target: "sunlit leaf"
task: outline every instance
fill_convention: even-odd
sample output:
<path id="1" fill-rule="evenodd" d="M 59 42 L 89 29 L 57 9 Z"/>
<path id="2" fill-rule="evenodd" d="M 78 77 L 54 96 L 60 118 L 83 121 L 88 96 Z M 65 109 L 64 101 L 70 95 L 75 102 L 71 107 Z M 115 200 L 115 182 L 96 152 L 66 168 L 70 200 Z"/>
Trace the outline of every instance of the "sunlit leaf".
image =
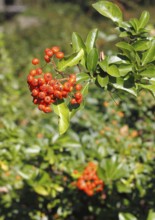
<path id="1" fill-rule="evenodd" d="M 87 36 L 86 43 L 85 42 L 86 45 L 87 54 L 88 53 L 94 48 L 96 41 L 98 33 L 98 30 L 96 29 L 94 29 L 90 31 Z"/>
<path id="2" fill-rule="evenodd" d="M 66 132 L 69 126 L 69 110 L 65 103 L 66 102 L 59 102 L 61 103 L 57 103 L 53 105 L 53 109 L 55 113 L 59 116 L 58 123 L 59 121 L 59 131 L 60 135 L 61 135 Z"/>
<path id="3" fill-rule="evenodd" d="M 122 20 L 122 13 L 120 9 L 117 5 L 112 3 L 113 2 L 105 1 L 100 1 L 96 3 L 95 3 L 92 5 L 98 12 L 104 16 L 109 18 L 114 22 L 120 23 Z"/>
<path id="4" fill-rule="evenodd" d="M 57 66 L 59 71 L 64 71 L 67 67 L 71 67 L 77 65 L 83 57 L 84 55 L 84 50 L 82 49 L 78 52 L 73 54 L 68 57 L 66 57 L 59 62 Z"/>

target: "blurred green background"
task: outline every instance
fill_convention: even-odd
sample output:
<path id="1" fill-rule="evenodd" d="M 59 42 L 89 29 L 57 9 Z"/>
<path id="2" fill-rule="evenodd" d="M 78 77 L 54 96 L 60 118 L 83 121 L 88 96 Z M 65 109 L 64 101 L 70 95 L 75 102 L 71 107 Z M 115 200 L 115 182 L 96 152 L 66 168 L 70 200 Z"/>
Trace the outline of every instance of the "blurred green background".
<path id="1" fill-rule="evenodd" d="M 155 210 L 155 192 L 154 188 L 155 178 L 155 101 L 151 95 L 143 92 L 137 99 L 123 93 L 111 93 L 105 92 L 92 85 L 85 101 L 85 107 L 72 119 L 69 131 L 59 138 L 57 126 L 57 117 L 53 114 L 43 114 L 33 105 L 32 100 L 26 81 L 27 75 L 32 67 L 31 62 L 33 57 L 41 58 L 45 48 L 55 45 L 59 45 L 66 54 L 70 53 L 71 32 L 78 32 L 85 39 L 88 32 L 94 28 L 99 28 L 99 36 L 97 42 L 97 48 L 108 54 L 114 53 L 117 40 L 117 31 L 108 20 L 97 14 L 91 6 L 93 0 L 88 1 L 76 0 L 72 1 L 44 0 L 28 0 L 18 1 L 6 0 L 1 10 L 0 17 L 0 98 L 1 102 L 0 109 L 0 220 L 51 220 L 55 219 L 80 220 L 117 220 L 134 220 L 138 219 L 143 220 L 147 218 L 149 210 Z M 105 178 L 105 190 L 103 194 L 90 198 L 73 188 L 70 183 L 75 180 L 72 174 L 74 169 L 82 170 L 88 161 L 95 161 L 102 165 L 104 160 L 113 166 L 104 171 L 110 175 Z M 113 0 L 123 11 L 125 19 L 138 16 L 142 10 L 149 10 L 151 17 L 149 26 L 150 34 L 155 36 L 155 0 L 136 0 L 132 1 L 118 0 Z M 114 170 L 120 163 L 123 167 L 123 176 L 119 173 L 115 177 L 108 169 Z M 127 213 L 126 216 L 119 213 Z"/>

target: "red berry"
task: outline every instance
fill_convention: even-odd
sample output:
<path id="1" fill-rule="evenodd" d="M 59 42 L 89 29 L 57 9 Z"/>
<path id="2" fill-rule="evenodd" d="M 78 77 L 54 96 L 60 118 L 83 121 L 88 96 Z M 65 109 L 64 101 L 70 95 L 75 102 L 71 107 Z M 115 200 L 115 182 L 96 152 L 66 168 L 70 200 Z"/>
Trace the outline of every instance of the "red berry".
<path id="1" fill-rule="evenodd" d="M 52 74 L 50 73 L 45 73 L 44 76 L 45 81 L 48 82 L 52 79 Z"/>
<path id="2" fill-rule="evenodd" d="M 33 89 L 32 92 L 32 96 L 34 96 L 34 97 L 38 95 L 39 91 L 38 89 Z"/>
<path id="3" fill-rule="evenodd" d="M 44 59 L 48 64 L 51 60 L 50 57 L 47 55 L 46 56 L 45 54 Z"/>
<path id="4" fill-rule="evenodd" d="M 45 79 L 43 78 L 38 78 L 38 84 L 41 85 L 45 84 Z"/>
<path id="5" fill-rule="evenodd" d="M 50 106 L 46 106 L 44 110 L 45 113 L 49 113 L 53 111 L 52 110 Z"/>
<path id="6" fill-rule="evenodd" d="M 50 95 L 54 93 L 54 91 L 53 87 L 49 86 L 47 88 L 47 93 Z"/>
<path id="7" fill-rule="evenodd" d="M 62 99 L 62 92 L 57 90 L 54 92 L 54 94 L 55 98 Z"/>
<path id="8" fill-rule="evenodd" d="M 76 99 L 77 100 L 82 98 L 82 94 L 80 92 L 76 92 L 74 96 Z"/>
<path id="9" fill-rule="evenodd" d="M 40 99 L 44 99 L 46 95 L 46 93 L 44 92 L 39 92 L 38 96 Z"/>
<path id="10" fill-rule="evenodd" d="M 50 96 L 46 96 L 44 99 L 44 100 L 46 103 L 50 103 L 51 101 L 51 97 Z"/>
<path id="11" fill-rule="evenodd" d="M 56 56 L 56 58 L 60 59 L 64 58 L 64 53 L 60 51 L 55 54 Z"/>
<path id="12" fill-rule="evenodd" d="M 46 55 L 50 57 L 54 56 L 53 55 L 53 52 L 50 48 L 48 51 L 47 49 Z"/>
<path id="13" fill-rule="evenodd" d="M 78 92 L 79 91 L 82 89 L 82 85 L 80 84 L 76 84 L 75 88 Z"/>
<path id="14" fill-rule="evenodd" d="M 34 58 L 32 61 L 32 64 L 35 65 L 39 64 L 40 62 L 38 58 Z"/>
<path id="15" fill-rule="evenodd" d="M 37 86 L 38 84 L 38 79 L 37 78 L 33 78 L 32 82 L 31 83 L 32 86 Z"/>
<path id="16" fill-rule="evenodd" d="M 60 47 L 56 46 L 54 46 L 50 49 L 52 50 L 54 54 L 60 51 Z"/>
<path id="17" fill-rule="evenodd" d="M 37 73 L 35 69 L 34 69 L 32 70 L 31 70 L 29 74 L 32 76 L 35 76 Z"/>
<path id="18" fill-rule="evenodd" d="M 70 102 L 72 105 L 77 104 L 77 102 L 75 98 L 72 98 L 70 101 Z"/>
<path id="19" fill-rule="evenodd" d="M 37 68 L 36 71 L 36 75 L 41 75 L 42 73 L 42 68 Z"/>
<path id="20" fill-rule="evenodd" d="M 27 81 L 30 85 L 31 84 L 34 78 L 33 76 L 29 74 L 27 77 Z"/>
<path id="21" fill-rule="evenodd" d="M 71 84 L 69 82 L 65 82 L 64 85 L 64 91 L 70 92 L 71 90 Z"/>

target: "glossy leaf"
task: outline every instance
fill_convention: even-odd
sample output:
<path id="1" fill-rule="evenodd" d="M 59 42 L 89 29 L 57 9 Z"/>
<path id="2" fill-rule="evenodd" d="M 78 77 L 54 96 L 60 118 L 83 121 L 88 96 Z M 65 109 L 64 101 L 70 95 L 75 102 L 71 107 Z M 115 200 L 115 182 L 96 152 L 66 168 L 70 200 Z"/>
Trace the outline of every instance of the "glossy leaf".
<path id="1" fill-rule="evenodd" d="M 143 71 L 139 73 L 141 74 L 139 75 L 146 77 L 151 77 L 149 78 L 155 77 L 155 66 L 151 66 L 147 68 Z"/>
<path id="2" fill-rule="evenodd" d="M 75 32 L 73 32 L 72 37 L 72 44 L 73 50 L 74 52 L 78 52 L 81 48 L 85 50 L 85 46 L 83 41 L 79 34 Z"/>
<path id="3" fill-rule="evenodd" d="M 123 78 L 117 78 L 116 83 L 114 83 L 112 84 L 114 88 L 121 90 L 123 90 L 135 96 L 137 96 L 137 92 L 135 86 L 134 88 L 134 84 L 133 86 L 131 82 L 130 84 L 130 81 L 122 79 Z"/>
<path id="4" fill-rule="evenodd" d="M 131 52 L 134 50 L 133 48 L 129 43 L 125 42 L 120 42 L 115 45 L 118 47 L 118 48 L 127 50 Z"/>
<path id="5" fill-rule="evenodd" d="M 94 29 L 90 31 L 87 36 L 86 43 L 85 42 L 87 53 L 88 53 L 95 47 L 96 39 L 97 39 L 98 31 L 97 29 Z"/>
<path id="6" fill-rule="evenodd" d="M 120 179 L 121 177 L 125 177 L 127 174 L 127 168 L 123 163 L 119 162 L 118 161 L 116 157 L 114 156 L 113 158 L 107 159 L 103 159 L 100 165 L 100 167 L 98 171 L 98 173 L 100 177 L 100 178 L 105 180 L 105 182 L 109 182 L 110 181 Z"/>
<path id="7" fill-rule="evenodd" d="M 119 70 L 116 65 L 110 65 L 112 66 L 108 66 L 107 69 L 107 73 L 112 76 L 115 77 L 120 77 L 120 73 Z"/>
<path id="8" fill-rule="evenodd" d="M 150 210 L 148 215 L 147 220 L 155 220 L 155 212 L 152 210 Z"/>
<path id="9" fill-rule="evenodd" d="M 55 104 L 53 105 L 53 109 L 55 113 L 59 116 L 58 122 L 59 126 L 59 131 L 60 135 L 64 134 L 67 130 L 69 126 L 69 110 L 68 108 L 64 102 L 59 102 L 61 103 Z"/>
<path id="10" fill-rule="evenodd" d="M 119 72 L 121 76 L 125 76 L 127 74 L 132 71 L 132 64 L 122 64 L 118 66 Z"/>
<path id="11" fill-rule="evenodd" d="M 134 47 L 135 51 L 144 51 L 148 49 L 149 49 L 149 48 L 151 44 L 151 42 L 147 40 L 143 41 L 145 40 L 140 40 L 138 41 L 137 41 L 133 44 L 131 45 Z"/>
<path id="12" fill-rule="evenodd" d="M 137 18 L 132 18 L 129 22 L 135 31 L 136 33 L 138 30 L 139 22 Z"/>
<path id="13" fill-rule="evenodd" d="M 107 85 L 109 81 L 109 77 L 107 76 L 103 77 L 98 74 L 97 77 L 97 81 L 100 86 L 103 87 L 107 86 Z"/>
<path id="14" fill-rule="evenodd" d="M 151 43 L 151 45 L 149 49 L 143 54 L 142 59 L 142 65 L 144 65 L 153 61 L 154 59 L 155 61 L 155 41 L 154 39 Z"/>
<path id="15" fill-rule="evenodd" d="M 152 92 L 152 93 L 155 97 L 155 84 L 151 85 L 140 84 L 136 84 L 142 88 L 146 89 Z"/>
<path id="16" fill-rule="evenodd" d="M 48 196 L 49 194 L 49 193 L 46 188 L 40 185 L 36 185 L 34 188 L 34 191 L 38 193 L 40 195 L 44 196 Z"/>
<path id="17" fill-rule="evenodd" d="M 79 83 L 86 81 L 90 79 L 90 76 L 86 73 L 83 72 L 76 74 L 76 82 Z"/>
<path id="18" fill-rule="evenodd" d="M 78 52 L 73 54 L 68 57 L 66 57 L 59 62 L 57 66 L 59 71 L 64 71 L 67 67 L 71 67 L 77 65 L 83 57 L 84 55 L 84 50 L 82 49 Z"/>
<path id="19" fill-rule="evenodd" d="M 91 72 L 95 71 L 97 65 L 98 59 L 98 52 L 96 48 L 95 48 L 91 49 L 91 50 L 87 56 L 87 69 Z"/>
<path id="20" fill-rule="evenodd" d="M 137 218 L 130 213 L 119 213 L 119 220 L 137 220 Z"/>
<path id="21" fill-rule="evenodd" d="M 122 13 L 120 9 L 117 5 L 112 3 L 108 1 L 100 1 L 98 2 L 93 4 L 92 6 L 101 14 L 106 17 L 110 18 L 113 22 L 117 22 L 118 23 L 122 22 Z"/>
<path id="22" fill-rule="evenodd" d="M 145 27 L 147 24 L 150 18 L 150 16 L 149 12 L 145 11 L 143 11 L 140 17 L 139 22 L 138 28 L 141 29 L 141 28 L 145 28 Z"/>

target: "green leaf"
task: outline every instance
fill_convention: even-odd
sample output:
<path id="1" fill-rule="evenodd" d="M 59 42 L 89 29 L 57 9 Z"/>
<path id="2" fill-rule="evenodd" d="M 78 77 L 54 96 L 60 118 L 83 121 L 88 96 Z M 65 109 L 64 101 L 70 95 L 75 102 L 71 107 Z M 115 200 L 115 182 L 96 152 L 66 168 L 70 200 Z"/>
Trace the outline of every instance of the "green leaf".
<path id="1" fill-rule="evenodd" d="M 136 33 L 138 30 L 139 22 L 137 18 L 132 18 L 132 20 L 131 18 L 129 22 L 135 31 Z"/>
<path id="2" fill-rule="evenodd" d="M 118 69 L 116 65 L 110 65 L 112 66 L 108 66 L 107 69 L 107 73 L 112 76 L 115 77 L 120 77 L 119 69 Z"/>
<path id="3" fill-rule="evenodd" d="M 40 195 L 45 196 L 49 195 L 49 193 L 46 188 L 40 185 L 36 185 L 35 187 L 34 185 L 34 191 Z"/>
<path id="4" fill-rule="evenodd" d="M 83 72 L 76 74 L 76 82 L 78 83 L 86 81 L 90 79 L 90 75 L 89 77 L 88 73 L 84 73 Z"/>
<path id="5" fill-rule="evenodd" d="M 85 50 L 85 46 L 83 41 L 79 34 L 75 32 L 73 32 L 72 37 L 72 42 L 73 52 L 78 52 L 81 48 Z"/>
<path id="6" fill-rule="evenodd" d="M 152 92 L 152 93 L 155 97 L 155 84 L 153 85 L 148 85 L 140 84 L 136 84 L 142 88 L 146 89 Z"/>
<path id="7" fill-rule="evenodd" d="M 139 75 L 146 77 L 151 77 L 149 78 L 155 77 L 155 66 L 151 66 L 147 68 L 143 71 L 139 73 L 141 74 Z"/>
<path id="8" fill-rule="evenodd" d="M 113 22 L 120 23 L 121 23 L 123 18 L 122 13 L 120 9 L 117 5 L 112 3 L 113 2 L 105 1 L 100 1 L 98 2 L 93 4 L 92 6 L 101 14 L 106 17 L 110 18 Z"/>
<path id="9" fill-rule="evenodd" d="M 112 84 L 112 85 L 114 88 L 122 90 L 127 92 L 137 97 L 137 93 L 136 88 L 135 88 L 133 83 L 131 82 L 129 81 L 131 80 L 126 80 L 121 78 L 117 78 L 116 81 L 117 82 Z"/>
<path id="10" fill-rule="evenodd" d="M 87 57 L 87 68 L 89 72 L 92 72 L 96 70 L 96 68 L 98 60 L 98 52 L 96 48 L 92 48 Z"/>
<path id="11" fill-rule="evenodd" d="M 104 72 L 107 72 L 108 62 L 108 58 L 106 58 L 100 62 L 99 61 L 99 65 Z"/>
<path id="12" fill-rule="evenodd" d="M 107 86 L 107 85 L 109 81 L 109 76 L 104 76 L 106 77 L 100 76 L 98 73 L 97 77 L 97 81 L 100 86 L 103 87 Z"/>
<path id="13" fill-rule="evenodd" d="M 62 102 L 55 104 L 53 104 L 53 109 L 55 113 L 59 116 L 59 131 L 60 135 L 64 134 L 67 130 L 69 126 L 69 110 L 65 103 L 62 100 Z"/>
<path id="14" fill-rule="evenodd" d="M 125 42 L 120 42 L 115 45 L 118 47 L 118 48 L 127 50 L 131 52 L 135 50 L 134 49 L 129 43 Z"/>
<path id="15" fill-rule="evenodd" d="M 84 50 L 82 49 L 78 52 L 73 54 L 68 57 L 66 57 L 60 61 L 59 62 L 57 66 L 59 71 L 64 71 L 67 67 L 71 67 L 77 65 L 83 57 L 84 55 Z"/>
<path id="16" fill-rule="evenodd" d="M 137 220 L 137 218 L 131 214 L 129 213 L 119 213 L 119 220 Z"/>
<path id="17" fill-rule="evenodd" d="M 151 43 L 150 48 L 143 54 L 142 59 L 142 64 L 143 66 L 148 63 L 153 62 L 151 61 L 155 60 L 155 41 L 154 39 Z"/>
<path id="18" fill-rule="evenodd" d="M 90 31 L 87 36 L 86 43 L 85 42 L 87 53 L 88 53 L 94 48 L 98 33 L 98 30 L 96 29 L 94 29 Z"/>
<path id="19" fill-rule="evenodd" d="M 145 11 L 143 11 L 140 17 L 139 22 L 138 28 L 141 29 L 141 28 L 145 28 L 145 27 L 147 24 L 150 18 L 150 16 L 149 12 Z"/>
<path id="20" fill-rule="evenodd" d="M 148 215 L 147 220 L 155 220 L 155 212 L 152 210 L 150 210 Z"/>
<path id="21" fill-rule="evenodd" d="M 106 183 L 107 181 L 107 183 L 112 181 L 115 180 L 119 179 L 126 176 L 127 174 L 127 168 L 124 163 L 122 163 L 119 161 L 118 161 L 117 157 L 113 156 L 112 158 L 104 159 L 101 161 L 100 166 L 98 170 L 98 174 L 102 180 L 103 178 Z"/>
<path id="22" fill-rule="evenodd" d="M 144 51 L 150 48 L 151 42 L 147 40 L 139 40 L 137 41 L 133 44 L 132 45 L 136 52 L 137 51 Z"/>
<path id="23" fill-rule="evenodd" d="M 122 64 L 118 66 L 119 72 L 121 76 L 125 76 L 127 74 L 132 71 L 132 64 Z"/>

